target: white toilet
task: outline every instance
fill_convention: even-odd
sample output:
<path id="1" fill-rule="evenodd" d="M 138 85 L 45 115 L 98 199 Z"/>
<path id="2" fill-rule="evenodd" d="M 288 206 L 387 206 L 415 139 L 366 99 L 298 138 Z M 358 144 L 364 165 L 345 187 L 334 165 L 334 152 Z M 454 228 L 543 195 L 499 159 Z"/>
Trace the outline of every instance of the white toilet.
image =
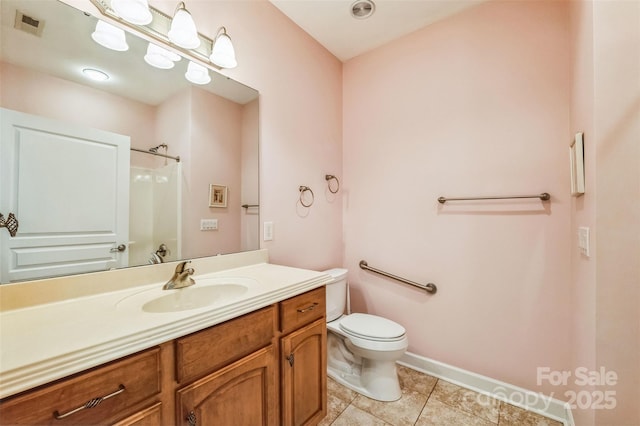
<path id="1" fill-rule="evenodd" d="M 378 316 L 358 313 L 345 315 L 348 304 L 347 269 L 332 269 L 324 272 L 332 276 L 333 281 L 326 286 L 327 319 L 328 375 L 341 384 L 370 398 L 382 401 L 394 401 L 402 397 L 396 369 L 396 362 L 404 354 L 408 347 L 408 339 L 402 326 L 390 320 Z"/>

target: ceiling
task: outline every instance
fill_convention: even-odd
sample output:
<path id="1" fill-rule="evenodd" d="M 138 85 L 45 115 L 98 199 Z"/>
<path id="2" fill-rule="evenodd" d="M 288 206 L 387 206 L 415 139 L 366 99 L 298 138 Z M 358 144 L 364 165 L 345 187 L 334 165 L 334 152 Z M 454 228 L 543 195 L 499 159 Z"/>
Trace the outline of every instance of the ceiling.
<path id="1" fill-rule="evenodd" d="M 481 2 L 485 0 L 375 0 L 375 12 L 368 19 L 356 19 L 351 16 L 351 6 L 356 0 L 270 0 L 275 6 L 340 60 L 345 61 L 389 42 Z"/>

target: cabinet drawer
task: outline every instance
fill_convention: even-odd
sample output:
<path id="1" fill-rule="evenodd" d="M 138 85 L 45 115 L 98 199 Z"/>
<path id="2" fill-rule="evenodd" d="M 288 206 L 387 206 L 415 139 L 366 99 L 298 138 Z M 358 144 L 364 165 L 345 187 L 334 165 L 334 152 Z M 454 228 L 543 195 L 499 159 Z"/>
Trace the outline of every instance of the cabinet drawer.
<path id="1" fill-rule="evenodd" d="M 287 333 L 309 323 L 326 315 L 326 303 L 325 286 L 313 290 L 286 300 L 280 303 L 280 328 L 283 333 Z"/>
<path id="2" fill-rule="evenodd" d="M 275 321 L 276 311 L 274 305 L 257 311 L 176 340 L 176 355 L 177 381 L 181 383 L 201 377 L 206 374 L 224 366 L 270 344 L 275 332 Z"/>
<path id="3" fill-rule="evenodd" d="M 161 408 L 162 404 L 159 402 L 138 412 L 114 424 L 113 426 L 154 426 L 163 425 Z"/>
<path id="4" fill-rule="evenodd" d="M 131 407 L 160 393 L 160 350 L 156 348 L 111 363 L 106 365 L 24 394 L 8 399 L 0 404 L 0 418 L 3 424 L 22 425 L 22 424 L 55 425 L 81 424 L 85 425 L 104 424 L 123 417 Z M 78 409 L 86 405 L 93 408 Z M 102 402 L 96 403 L 99 398 L 104 398 Z M 77 409 L 73 414 L 67 414 Z"/>

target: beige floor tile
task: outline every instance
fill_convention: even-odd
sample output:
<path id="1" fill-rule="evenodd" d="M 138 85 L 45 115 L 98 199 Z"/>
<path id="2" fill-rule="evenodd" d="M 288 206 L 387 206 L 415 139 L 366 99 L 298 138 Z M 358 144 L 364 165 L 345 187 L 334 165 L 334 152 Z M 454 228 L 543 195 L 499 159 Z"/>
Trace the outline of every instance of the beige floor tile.
<path id="1" fill-rule="evenodd" d="M 327 414 L 325 418 L 319 423 L 319 426 L 327 426 L 331 424 L 348 406 L 349 402 L 345 401 L 330 393 L 329 393 L 327 397 Z"/>
<path id="2" fill-rule="evenodd" d="M 500 413 L 499 426 L 562 426 L 563 423 L 548 418 L 543 416 L 506 403 L 502 402 L 500 406 Z"/>
<path id="3" fill-rule="evenodd" d="M 401 388 L 415 391 L 425 395 L 430 395 L 437 382 L 437 378 L 422 373 L 404 366 L 398 365 L 398 374 Z"/>
<path id="4" fill-rule="evenodd" d="M 446 404 L 471 414 L 475 416 L 483 418 L 497 425 L 499 416 L 499 401 L 495 399 L 439 379 L 430 398 L 434 398 Z"/>
<path id="5" fill-rule="evenodd" d="M 353 405 L 349 405 L 332 424 L 332 426 L 361 426 L 365 425 L 370 426 L 393 426 L 380 419 L 358 408 Z"/>
<path id="6" fill-rule="evenodd" d="M 415 391 L 404 389 L 399 400 L 391 402 L 382 402 L 368 398 L 362 395 L 358 395 L 351 404 L 361 409 L 396 426 L 413 425 L 417 419 L 425 404 L 428 397 Z"/>
<path id="7" fill-rule="evenodd" d="M 331 378 L 329 376 L 327 379 L 327 388 L 328 394 L 331 394 L 346 402 L 350 403 L 354 400 L 358 393 L 340 384 Z"/>
<path id="8" fill-rule="evenodd" d="M 477 417 L 441 402 L 434 398 L 430 398 L 417 421 L 415 426 L 450 426 L 454 425 L 459 426 L 495 426 L 495 424 L 483 418 Z"/>

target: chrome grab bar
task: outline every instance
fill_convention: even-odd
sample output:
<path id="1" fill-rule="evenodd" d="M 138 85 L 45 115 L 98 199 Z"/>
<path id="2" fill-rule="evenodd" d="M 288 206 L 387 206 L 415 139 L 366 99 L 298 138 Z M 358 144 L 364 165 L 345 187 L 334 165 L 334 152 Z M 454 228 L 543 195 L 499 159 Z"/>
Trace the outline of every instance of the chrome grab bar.
<path id="1" fill-rule="evenodd" d="M 543 201 L 548 201 L 551 197 L 549 193 L 544 192 L 540 194 L 534 195 L 526 195 L 504 196 L 497 196 L 475 197 L 468 197 L 452 198 L 440 197 L 436 200 L 443 205 L 447 201 L 475 200 L 482 200 L 505 199 L 513 199 L 534 198 L 538 198 Z"/>
<path id="2" fill-rule="evenodd" d="M 375 268 L 370 267 L 365 260 L 361 260 L 359 264 L 360 268 L 366 270 L 379 274 L 398 281 L 407 284 L 417 287 L 426 291 L 429 293 L 434 294 L 437 292 L 437 288 L 435 284 L 432 283 L 422 284 L 400 277 L 396 275 L 385 272 Z"/>

